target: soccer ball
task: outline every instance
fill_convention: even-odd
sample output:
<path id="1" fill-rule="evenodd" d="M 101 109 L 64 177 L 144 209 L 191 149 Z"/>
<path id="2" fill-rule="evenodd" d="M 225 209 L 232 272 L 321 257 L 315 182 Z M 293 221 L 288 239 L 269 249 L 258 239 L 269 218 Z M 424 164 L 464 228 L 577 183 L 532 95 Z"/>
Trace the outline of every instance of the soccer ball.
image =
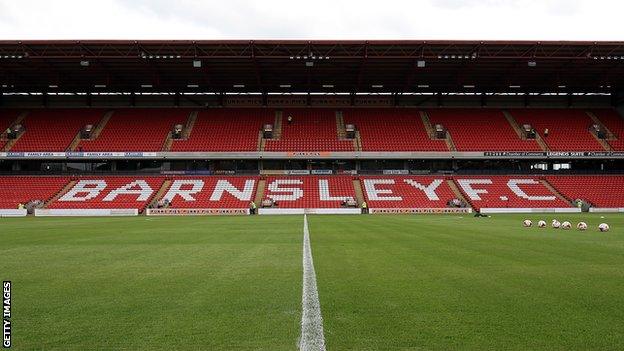
<path id="1" fill-rule="evenodd" d="M 561 224 L 559 221 L 553 219 L 552 224 L 551 222 L 552 227 L 556 229 L 560 228 Z"/>
<path id="2" fill-rule="evenodd" d="M 546 226 L 546 222 L 542 220 L 541 219 L 538 223 L 538 227 L 541 228 L 545 228 Z"/>
<path id="3" fill-rule="evenodd" d="M 523 226 L 526 227 L 531 227 L 533 223 L 532 222 L 532 221 L 527 219 L 523 221 Z"/>
<path id="4" fill-rule="evenodd" d="M 568 221 L 563 221 L 565 222 L 561 223 L 561 228 L 565 230 L 567 230 L 571 229 L 571 223 Z"/>
<path id="5" fill-rule="evenodd" d="M 577 225 L 577 229 L 582 231 L 586 230 L 588 226 L 587 225 L 585 222 L 579 222 Z"/>
<path id="6" fill-rule="evenodd" d="M 609 231 L 610 228 L 608 224 L 604 223 L 601 223 L 598 227 L 598 228 L 601 232 L 605 232 Z"/>

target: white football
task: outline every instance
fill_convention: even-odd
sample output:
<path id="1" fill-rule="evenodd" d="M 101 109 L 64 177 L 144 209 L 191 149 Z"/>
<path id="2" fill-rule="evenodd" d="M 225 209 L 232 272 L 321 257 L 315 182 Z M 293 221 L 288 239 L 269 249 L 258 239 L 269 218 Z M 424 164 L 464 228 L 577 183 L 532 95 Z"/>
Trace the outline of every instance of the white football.
<path id="1" fill-rule="evenodd" d="M 571 223 L 568 221 L 563 221 L 565 222 L 561 223 L 561 228 L 565 230 L 567 230 L 571 229 Z"/>
<path id="2" fill-rule="evenodd" d="M 561 224 L 559 221 L 555 220 L 553 220 L 552 223 L 552 227 L 556 229 L 560 228 Z"/>
<path id="3" fill-rule="evenodd" d="M 546 226 L 546 222 L 542 220 L 538 221 L 538 227 L 543 228 L 547 227 Z"/>
<path id="4" fill-rule="evenodd" d="M 585 222 L 579 222 L 577 225 L 577 229 L 582 231 L 586 230 L 588 226 L 587 225 Z"/>
<path id="5" fill-rule="evenodd" d="M 601 232 L 605 232 L 609 231 L 610 228 L 608 224 L 604 223 L 601 223 L 598 227 L 598 228 Z"/>
<path id="6" fill-rule="evenodd" d="M 523 226 L 526 227 L 531 227 L 532 225 L 532 221 L 528 219 L 527 219 L 523 221 Z"/>

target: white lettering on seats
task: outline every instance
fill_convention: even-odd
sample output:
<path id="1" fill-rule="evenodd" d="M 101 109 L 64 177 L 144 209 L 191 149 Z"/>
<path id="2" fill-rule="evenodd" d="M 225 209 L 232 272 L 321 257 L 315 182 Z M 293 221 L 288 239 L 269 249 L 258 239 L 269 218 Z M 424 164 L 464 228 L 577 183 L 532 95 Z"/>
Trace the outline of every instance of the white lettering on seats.
<path id="1" fill-rule="evenodd" d="M 436 201 L 440 200 L 435 191 L 444 181 L 441 179 L 435 179 L 427 186 L 422 185 L 418 182 L 411 179 L 404 179 L 404 182 L 424 192 L 429 200 Z"/>
<path id="2" fill-rule="evenodd" d="M 303 181 L 299 179 L 277 179 L 270 183 L 267 187 L 269 191 L 278 194 L 269 194 L 266 196 L 276 201 L 294 201 L 299 199 L 303 197 L 303 190 L 299 188 L 295 187 L 287 187 L 281 188 L 280 185 L 299 185 L 303 184 Z"/>
<path id="3" fill-rule="evenodd" d="M 381 196 L 384 195 L 389 195 L 393 193 L 391 189 L 380 189 L 376 188 L 376 185 L 381 184 L 386 184 L 391 185 L 396 183 L 393 179 L 364 179 L 364 184 L 368 199 L 372 201 L 402 201 L 402 197 L 398 196 Z"/>
<path id="4" fill-rule="evenodd" d="M 330 194 L 329 185 L 329 181 L 326 179 L 321 179 L 318 181 L 319 191 L 319 196 L 321 201 L 344 201 L 348 200 L 352 198 L 351 196 L 340 196 L 332 197 Z"/>
<path id="5" fill-rule="evenodd" d="M 534 179 L 510 179 L 507 183 L 507 185 L 517 196 L 528 200 L 535 201 L 551 201 L 555 200 L 555 196 L 533 196 L 529 195 L 519 187 L 519 184 L 542 184 Z"/>
<path id="6" fill-rule="evenodd" d="M 106 188 L 107 184 L 104 180 L 80 180 L 75 184 L 73 188 L 63 195 L 58 201 L 79 202 L 86 201 L 97 197 L 100 193 L 100 192 Z M 84 196 L 78 196 L 79 194 Z"/>
<path id="7" fill-rule="evenodd" d="M 168 191 L 163 198 L 172 201 L 176 196 L 180 196 L 186 201 L 196 201 L 193 195 L 199 192 L 203 189 L 204 185 L 204 180 L 194 179 L 196 180 L 175 180 L 170 187 Z M 187 186 L 192 186 L 191 189 L 183 189 L 181 188 L 186 185 Z"/>
<path id="8" fill-rule="evenodd" d="M 238 189 L 227 180 L 218 180 L 214 190 L 210 198 L 210 201 L 220 201 L 222 197 L 224 192 L 228 192 L 236 198 L 242 201 L 247 201 L 251 200 L 254 188 L 255 180 L 246 180 L 244 187 L 242 191 Z"/>
<path id="9" fill-rule="evenodd" d="M 470 200 L 474 200 L 478 201 L 482 200 L 479 194 L 486 194 L 489 192 L 484 189 L 475 189 L 471 186 L 474 184 L 492 184 L 492 179 L 458 179 L 457 181 L 464 191 L 468 196 Z"/>
<path id="10" fill-rule="evenodd" d="M 134 194 L 138 195 L 136 201 L 147 201 L 152 194 L 153 190 L 145 180 L 137 180 L 118 188 L 110 192 L 102 201 L 111 202 L 115 200 L 118 195 L 129 194 Z M 140 189 L 132 189 L 138 187 Z"/>

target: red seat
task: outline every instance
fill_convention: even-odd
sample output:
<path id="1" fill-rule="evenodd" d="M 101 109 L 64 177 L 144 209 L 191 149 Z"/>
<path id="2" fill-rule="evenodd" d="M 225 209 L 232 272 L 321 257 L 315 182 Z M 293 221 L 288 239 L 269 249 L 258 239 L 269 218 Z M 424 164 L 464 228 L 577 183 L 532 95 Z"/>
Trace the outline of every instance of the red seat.
<path id="1" fill-rule="evenodd" d="M 433 109 L 428 111 L 432 125 L 440 124 L 447 129 L 458 151 L 541 151 L 540 147 L 535 140 L 524 140 L 520 138 L 511 125 L 506 119 L 502 111 L 495 109 Z"/>
<path id="2" fill-rule="evenodd" d="M 385 108 L 367 109 L 345 109 L 343 113 L 345 124 L 354 124 L 360 134 L 362 150 L 366 151 L 449 151 L 444 140 L 432 140 L 427 133 L 419 113 L 418 109 L 403 109 Z"/>

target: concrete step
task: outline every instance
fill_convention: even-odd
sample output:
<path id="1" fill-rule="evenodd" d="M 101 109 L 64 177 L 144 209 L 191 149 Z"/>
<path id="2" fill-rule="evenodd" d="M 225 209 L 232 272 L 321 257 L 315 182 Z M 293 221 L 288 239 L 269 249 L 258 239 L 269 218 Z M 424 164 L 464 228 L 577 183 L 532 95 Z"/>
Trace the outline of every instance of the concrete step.
<path id="1" fill-rule="evenodd" d="M 255 196 L 254 201 L 258 209 L 259 208 L 261 207 L 262 199 L 263 199 L 266 185 L 266 180 L 261 178 L 258 182 Z"/>
<path id="2" fill-rule="evenodd" d="M 354 179 L 353 181 L 353 185 L 356 198 L 355 198 L 359 207 L 363 203 L 365 198 L 364 197 L 363 192 L 360 181 L 359 179 Z"/>
<path id="3" fill-rule="evenodd" d="M 50 204 L 57 200 L 70 190 L 78 182 L 75 180 L 71 180 L 55 195 L 44 203 L 43 208 L 47 208 Z"/>
<path id="4" fill-rule="evenodd" d="M 566 197 L 562 194 L 555 188 L 545 179 L 541 179 L 540 182 L 543 185 L 554 195 L 561 200 L 571 205 L 572 204 L 572 200 Z"/>

